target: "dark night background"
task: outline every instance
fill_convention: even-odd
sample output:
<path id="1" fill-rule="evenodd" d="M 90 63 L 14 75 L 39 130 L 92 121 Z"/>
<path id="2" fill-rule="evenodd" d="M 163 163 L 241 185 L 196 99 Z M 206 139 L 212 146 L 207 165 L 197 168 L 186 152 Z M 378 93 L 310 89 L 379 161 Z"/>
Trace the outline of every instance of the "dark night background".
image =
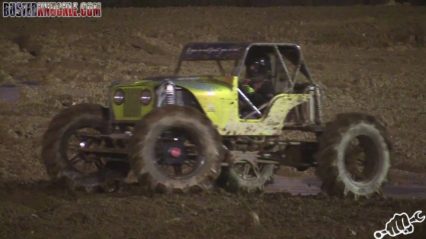
<path id="1" fill-rule="evenodd" d="M 389 0 L 178 0 L 180 1 L 172 0 L 121 0 L 123 1 L 115 0 L 107 0 L 102 2 L 105 6 L 110 7 L 159 7 L 182 6 L 229 6 L 252 7 L 284 6 L 337 6 L 360 5 L 371 5 L 386 4 L 391 2 L 398 3 L 409 3 L 415 5 L 426 5 L 426 0 L 397 0 L 393 1 Z"/>

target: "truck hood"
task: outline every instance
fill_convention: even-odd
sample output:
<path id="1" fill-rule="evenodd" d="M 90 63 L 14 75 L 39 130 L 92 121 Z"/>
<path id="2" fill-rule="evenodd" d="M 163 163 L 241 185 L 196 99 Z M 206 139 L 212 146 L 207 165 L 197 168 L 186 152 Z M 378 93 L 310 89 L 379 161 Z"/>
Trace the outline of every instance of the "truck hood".
<path id="1" fill-rule="evenodd" d="M 208 91 L 218 87 L 223 88 L 221 87 L 232 88 L 232 77 L 218 76 L 160 76 L 156 77 L 147 77 L 142 80 L 130 83 L 121 83 L 114 86 L 117 87 L 139 87 L 144 86 L 151 87 L 155 87 L 167 81 L 172 82 L 177 86 L 181 86 L 181 87 L 194 89 L 201 90 L 206 90 Z"/>

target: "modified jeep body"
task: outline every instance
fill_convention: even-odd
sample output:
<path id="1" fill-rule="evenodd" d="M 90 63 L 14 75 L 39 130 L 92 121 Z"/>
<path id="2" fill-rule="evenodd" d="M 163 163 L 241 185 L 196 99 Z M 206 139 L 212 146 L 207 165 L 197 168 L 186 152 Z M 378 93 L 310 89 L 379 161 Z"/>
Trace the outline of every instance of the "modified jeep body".
<path id="1" fill-rule="evenodd" d="M 275 169 L 280 165 L 291 166 L 301 170 L 316 166 L 318 175 L 323 181 L 323 189 L 330 194 L 366 196 L 379 192 L 382 184 L 385 180 L 390 164 L 390 146 L 385 128 L 373 116 L 357 113 L 339 114 L 336 120 L 327 124 L 322 123 L 321 89 L 311 76 L 298 45 L 283 43 L 192 43 L 185 45 L 173 76 L 149 77 L 136 82 L 113 84 L 110 89 L 110 102 L 108 108 L 91 104 L 76 105 L 58 114 L 51 122 L 44 136 L 42 154 L 48 172 L 54 179 L 65 178 L 77 185 L 101 185 L 92 182 L 115 180 L 126 175 L 131 171 L 147 189 L 167 192 L 176 191 L 195 191 L 208 189 L 215 185 L 223 186 L 232 191 L 259 191 L 271 180 Z M 273 87 L 273 97 L 265 104 L 255 105 L 242 87 L 249 61 L 259 55 L 265 56 L 271 64 L 268 80 Z"/>

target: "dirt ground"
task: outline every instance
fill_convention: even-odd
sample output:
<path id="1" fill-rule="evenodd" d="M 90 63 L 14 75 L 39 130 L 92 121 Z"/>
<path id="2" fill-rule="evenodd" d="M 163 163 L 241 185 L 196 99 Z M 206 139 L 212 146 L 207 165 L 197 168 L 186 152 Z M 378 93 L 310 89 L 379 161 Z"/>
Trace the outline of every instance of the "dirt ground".
<path id="1" fill-rule="evenodd" d="M 47 176 L 40 160 L 40 139 L 51 117 L 73 102 L 93 102 L 105 104 L 109 84 L 114 81 L 133 81 L 145 76 L 171 73 L 181 47 L 190 41 L 248 41 L 293 42 L 300 44 L 314 77 L 325 86 L 324 112 L 327 120 L 331 120 L 337 113 L 359 111 L 377 115 L 386 124 L 391 134 L 394 148 L 392 168 L 422 174 L 426 173 L 426 102 L 425 98 L 426 80 L 426 7 L 388 6 L 360 7 L 211 8 L 105 9 L 101 19 L 1 19 L 0 28 L 0 113 L 0 238 L 254 238 L 372 238 L 372 233 L 382 228 L 395 212 L 426 210 L 426 200 L 366 199 L 358 201 L 329 198 L 322 196 L 298 197 L 284 194 L 240 196 L 217 191 L 198 195 L 144 195 L 136 185 L 130 185 L 120 193 L 108 194 L 88 194 L 72 192 L 46 182 Z M 426 238 L 426 223 L 416 225 L 414 238 Z M 256 223 L 254 214 L 258 216 L 260 224 Z"/>
<path id="2" fill-rule="evenodd" d="M 235 195 L 217 191 L 203 194 L 187 195 L 144 195 L 138 192 L 138 185 L 131 185 L 123 193 L 105 194 L 94 194 L 74 193 L 42 183 L 36 184 L 0 186 L 0 195 L 2 199 L 0 206 L 0 214 L 2 221 L 0 225 L 0 238 L 7 238 L 325 238 L 373 238 L 372 234 L 376 230 L 383 229 L 386 222 L 396 212 L 404 211 L 410 214 L 421 208 L 425 209 L 425 200 L 410 200 L 376 199 L 353 201 L 320 196 L 310 197 L 289 196 L 285 194 L 245 195 Z M 415 233 L 410 238 L 423 238 L 426 234 L 426 223 L 415 225 Z"/>

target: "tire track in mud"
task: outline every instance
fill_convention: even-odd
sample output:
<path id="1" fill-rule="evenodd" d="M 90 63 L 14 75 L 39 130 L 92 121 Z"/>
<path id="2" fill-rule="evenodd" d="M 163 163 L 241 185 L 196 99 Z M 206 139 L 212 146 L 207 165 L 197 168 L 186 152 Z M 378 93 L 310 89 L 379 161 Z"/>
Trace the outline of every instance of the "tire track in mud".
<path id="1" fill-rule="evenodd" d="M 392 178 L 391 182 L 383 186 L 383 194 L 385 198 L 414 199 L 426 199 L 426 175 L 396 170 L 392 170 L 390 173 L 390 177 Z M 301 175 L 290 176 L 275 175 L 273 183 L 264 188 L 266 193 L 288 193 L 292 195 L 309 196 L 321 194 L 321 180 L 314 175 L 299 174 Z"/>

